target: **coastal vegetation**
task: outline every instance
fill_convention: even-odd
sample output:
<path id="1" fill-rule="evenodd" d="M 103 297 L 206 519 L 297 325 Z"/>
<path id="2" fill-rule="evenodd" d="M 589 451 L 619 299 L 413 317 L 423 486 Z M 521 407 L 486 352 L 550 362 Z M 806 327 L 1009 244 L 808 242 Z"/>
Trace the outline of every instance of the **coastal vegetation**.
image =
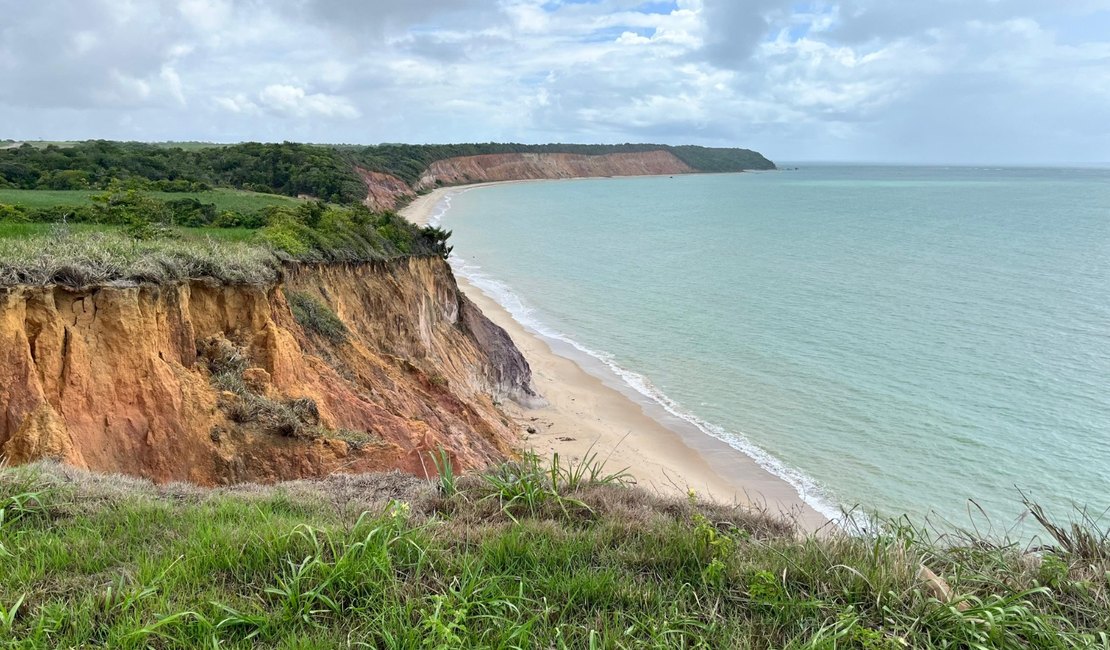
<path id="1" fill-rule="evenodd" d="M 100 141 L 38 147 L 27 144 L 0 150 L 0 189 L 74 190 L 107 189 L 114 180 L 146 184 L 142 189 L 166 192 L 196 192 L 218 187 L 276 194 L 293 197 L 304 196 L 340 204 L 356 203 L 366 198 L 366 188 L 355 167 L 395 175 L 411 185 L 432 162 L 452 157 L 500 153 L 567 153 L 591 155 L 668 150 L 695 170 L 709 172 L 740 171 L 746 169 L 773 169 L 775 165 L 754 150 L 644 144 L 604 145 L 547 144 L 536 145 L 484 143 L 480 144 L 430 145 L 386 144 L 373 146 L 245 143 L 221 146 L 181 146 Z"/>
<path id="2" fill-rule="evenodd" d="M 89 208 L 90 220 L 49 224 L 0 220 L 0 286 L 59 284 L 79 288 L 116 281 L 155 283 L 207 278 L 230 284 L 272 284 L 279 278 L 284 263 L 364 263 L 406 256 L 445 256 L 450 248 L 445 244 L 450 233 L 441 229 L 417 227 L 392 212 L 375 213 L 360 205 L 344 207 L 306 202 L 293 208 L 272 206 L 263 210 L 258 228 L 192 228 L 172 225 L 171 212 L 156 200 L 130 191 L 123 201 Z"/>
<path id="3" fill-rule="evenodd" d="M 92 474 L 48 463 L 0 470 L 0 642 L 4 647 L 225 648 L 1077 648 L 1110 647 L 1109 554 L 1105 533 L 1089 526 L 1057 527 L 1048 522 L 1051 544 L 1033 550 L 970 534 L 938 537 L 905 522 L 891 522 L 877 531 L 800 536 L 790 521 L 756 510 L 718 505 L 691 493 L 686 499 L 655 496 L 629 484 L 627 474 L 609 471 L 591 455 L 578 464 L 527 456 L 475 475 L 455 476 L 446 453 L 427 458 L 441 478 L 427 481 L 395 473 L 343 476 L 264 487 L 251 485 L 209 490 L 178 484 L 156 487 L 142 480 Z M 942 578 L 922 573 L 923 564 Z"/>

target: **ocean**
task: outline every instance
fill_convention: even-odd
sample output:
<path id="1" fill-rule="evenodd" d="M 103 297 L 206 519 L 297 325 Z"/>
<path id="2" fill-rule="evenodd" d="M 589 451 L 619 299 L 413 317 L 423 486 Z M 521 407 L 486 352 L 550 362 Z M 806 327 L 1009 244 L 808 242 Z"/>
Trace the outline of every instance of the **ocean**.
<path id="1" fill-rule="evenodd" d="M 1110 506 L 1110 169 L 1083 169 L 787 165 L 785 172 L 573 180 L 491 186 L 458 193 L 439 206 L 439 224 L 454 231 L 452 265 L 536 333 L 571 344 L 578 354 L 594 356 L 638 394 L 757 459 L 761 465 L 792 483 L 816 508 L 831 515 L 846 507 L 884 517 L 905 516 L 944 528 L 973 526 L 997 535 L 1016 529 L 1024 494 L 1065 520 L 1084 506 L 1097 516 Z"/>

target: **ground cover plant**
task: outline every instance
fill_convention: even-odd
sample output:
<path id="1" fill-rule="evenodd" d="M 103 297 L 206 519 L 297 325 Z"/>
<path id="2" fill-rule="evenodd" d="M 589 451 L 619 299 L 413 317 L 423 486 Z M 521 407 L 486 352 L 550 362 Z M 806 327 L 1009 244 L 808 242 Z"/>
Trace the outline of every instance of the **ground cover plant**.
<path id="1" fill-rule="evenodd" d="M 918 528 L 892 521 L 880 534 L 799 536 L 789 522 L 756 510 L 722 506 L 697 496 L 664 499 L 629 485 L 627 475 L 608 471 L 593 457 L 578 463 L 544 462 L 531 454 L 478 475 L 456 476 L 442 451 L 427 460 L 442 477 L 432 482 L 394 473 L 206 490 L 180 484 L 157 487 L 142 481 L 42 464 L 0 471 L 0 643 L 8 647 L 219 648 L 1108 648 L 1107 556 L 1104 535 L 1086 525 L 1053 528 L 1058 540 L 1032 554 L 1022 547 L 974 537 L 933 537 Z M 924 563 L 946 579 L 948 593 L 939 595 L 918 574 Z"/>
<path id="2" fill-rule="evenodd" d="M 81 288 L 112 282 L 155 283 L 207 278 L 231 284 L 269 285 L 278 281 L 285 263 L 365 263 L 407 256 L 446 256 L 451 249 L 445 244 L 451 233 L 435 228 L 419 228 L 393 213 L 374 213 L 361 206 L 341 207 L 308 202 L 295 208 L 269 207 L 262 228 L 187 228 L 152 219 L 150 206 L 141 196 L 133 203 L 110 206 L 109 223 L 50 224 L 0 220 L 0 286 L 57 284 Z"/>

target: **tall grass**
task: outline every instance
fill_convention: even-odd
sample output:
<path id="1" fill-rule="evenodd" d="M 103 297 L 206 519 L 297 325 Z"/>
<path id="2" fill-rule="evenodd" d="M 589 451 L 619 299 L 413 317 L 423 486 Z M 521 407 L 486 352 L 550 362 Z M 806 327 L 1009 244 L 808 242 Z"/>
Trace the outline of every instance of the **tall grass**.
<path id="1" fill-rule="evenodd" d="M 328 305 L 319 299 L 307 293 L 289 290 L 285 290 L 284 294 L 294 318 L 301 327 L 308 332 L 316 334 L 335 344 L 340 344 L 346 341 L 349 335 L 349 330 L 343 322 Z"/>
<path id="2" fill-rule="evenodd" d="M 800 537 L 789 524 L 761 512 L 697 501 L 661 498 L 605 478 L 568 481 L 566 472 L 531 458 L 476 476 L 452 477 L 453 490 L 396 475 L 342 477 L 263 488 L 252 486 L 210 491 L 176 485 L 165 487 L 46 465 L 0 471 L 0 501 L 30 510 L 0 527 L 0 540 L 11 553 L 0 561 L 0 643 L 23 648 L 86 647 L 145 648 L 1077 648 L 1107 647 L 1110 610 L 1105 559 L 1056 545 L 1033 554 L 995 540 L 942 541 L 913 526 L 891 522 L 881 535 Z M 503 498 L 503 484 L 514 479 L 543 485 L 534 509 Z M 920 581 L 917 568 L 925 562 L 951 583 L 952 598 L 936 598 Z"/>
<path id="3" fill-rule="evenodd" d="M 231 284 L 271 284 L 278 280 L 281 262 L 266 248 L 239 242 L 187 239 L 166 239 L 136 240 L 117 230 L 100 231 L 56 226 L 48 234 L 18 238 L 0 238 L 0 286 L 19 284 L 36 285 L 59 284 L 81 288 L 117 281 L 156 283 L 208 278 Z"/>

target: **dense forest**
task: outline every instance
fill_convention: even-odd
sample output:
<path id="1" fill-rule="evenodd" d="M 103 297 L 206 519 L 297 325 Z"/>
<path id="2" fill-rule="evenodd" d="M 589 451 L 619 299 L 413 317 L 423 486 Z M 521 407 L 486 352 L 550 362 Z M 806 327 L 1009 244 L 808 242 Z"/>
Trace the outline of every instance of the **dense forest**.
<path id="1" fill-rule="evenodd" d="M 82 189 L 107 189 L 113 181 L 145 181 L 150 190 L 190 192 L 211 187 L 226 187 L 293 196 L 306 195 L 333 203 L 350 204 L 363 200 L 367 189 L 355 171 L 355 165 L 374 171 L 394 174 L 412 185 L 432 162 L 451 157 L 498 153 L 573 153 L 589 155 L 667 150 L 699 172 L 731 172 L 749 169 L 773 169 L 775 165 L 758 153 L 750 150 L 643 144 L 603 145 L 565 145 L 482 144 L 426 145 L 386 144 L 373 146 L 243 143 L 238 145 L 184 148 L 158 144 L 89 141 L 66 146 L 37 147 L 27 144 L 0 150 L 0 188 L 71 190 Z"/>
<path id="2" fill-rule="evenodd" d="M 355 173 L 350 159 L 333 148 L 291 143 L 273 144 L 249 143 L 225 147 L 213 147 L 187 150 L 151 144 L 90 141 L 66 147 L 50 146 L 39 148 L 28 145 L 0 150 L 0 187 L 65 190 L 86 189 L 106 189 L 114 181 L 147 180 L 156 190 L 185 192 L 219 186 L 294 196 L 304 194 L 335 203 L 355 203 L 365 197 L 365 186 Z"/>

